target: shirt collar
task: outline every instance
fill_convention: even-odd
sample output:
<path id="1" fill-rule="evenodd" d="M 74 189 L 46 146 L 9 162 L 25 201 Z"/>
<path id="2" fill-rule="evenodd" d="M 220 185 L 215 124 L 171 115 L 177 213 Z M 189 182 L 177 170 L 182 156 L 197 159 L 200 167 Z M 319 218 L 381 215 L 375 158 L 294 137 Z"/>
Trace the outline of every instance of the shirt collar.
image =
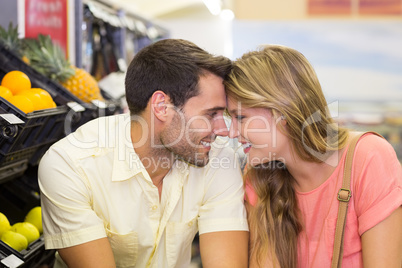
<path id="1" fill-rule="evenodd" d="M 151 180 L 148 173 L 145 168 L 138 155 L 135 151 L 132 143 L 131 136 L 131 125 L 130 116 L 124 115 L 126 116 L 117 116 L 116 119 L 117 120 L 115 128 L 117 132 L 115 137 L 110 137 L 115 139 L 115 144 L 113 161 L 112 174 L 112 181 L 124 181 L 129 179 L 141 173 L 142 173 L 144 178 Z M 182 161 L 176 160 L 171 169 L 177 168 L 179 172 L 183 173 L 188 176 L 189 170 L 189 164 Z"/>
<path id="2" fill-rule="evenodd" d="M 129 115 L 121 119 L 116 123 L 116 128 L 117 132 L 115 138 L 116 145 L 115 143 L 113 162 L 112 173 L 112 181 L 123 181 L 131 178 L 136 175 L 140 173 L 144 173 L 144 177 L 146 177 L 147 172 L 134 149 L 131 139 L 131 120 Z"/>

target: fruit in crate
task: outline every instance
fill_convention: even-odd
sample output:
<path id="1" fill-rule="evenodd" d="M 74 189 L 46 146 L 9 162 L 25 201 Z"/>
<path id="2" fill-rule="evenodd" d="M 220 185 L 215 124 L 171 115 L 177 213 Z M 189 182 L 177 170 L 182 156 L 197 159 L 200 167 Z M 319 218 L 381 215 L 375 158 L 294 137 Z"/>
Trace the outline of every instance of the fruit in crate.
<path id="1" fill-rule="evenodd" d="M 25 47 L 25 55 L 29 58 L 30 66 L 47 77 L 59 83 L 77 97 L 85 102 L 89 102 L 93 100 L 103 100 L 97 81 L 87 72 L 84 70 L 71 65 L 58 45 L 53 43 L 50 37 L 40 34 L 37 39 L 24 39 Z"/>
<path id="2" fill-rule="evenodd" d="M 52 97 L 51 96 L 46 90 L 39 88 L 31 88 L 30 92 L 35 92 L 33 93 L 39 94 L 39 95 L 41 98 L 46 104 L 46 108 L 54 108 L 56 107 L 56 103 L 54 102 Z"/>
<path id="3" fill-rule="evenodd" d="M 51 96 L 48 92 L 43 89 L 37 88 L 31 88 L 31 82 L 28 76 L 24 73 L 17 70 L 6 73 L 2 79 L 0 89 L 0 97 L 2 97 L 8 101 L 19 109 L 25 113 L 29 113 L 38 110 L 46 109 L 51 108 L 55 108 L 56 105 Z"/>
<path id="4" fill-rule="evenodd" d="M 17 94 L 22 91 L 27 90 L 31 88 L 31 82 L 28 76 L 24 73 L 20 71 L 16 70 L 6 73 L 3 78 L 2 77 L 1 86 L 3 86 L 9 89 L 14 95 Z"/>
<path id="5" fill-rule="evenodd" d="M 10 230 L 17 233 L 22 234 L 27 239 L 28 245 L 39 238 L 40 236 L 40 234 L 37 228 L 32 224 L 28 222 L 18 222 L 11 226 Z"/>
<path id="6" fill-rule="evenodd" d="M 41 234 L 43 232 L 42 223 L 41 207 L 39 206 L 32 208 L 27 214 L 24 221 L 33 224 L 38 230 Z"/>
<path id="7" fill-rule="evenodd" d="M 28 244 L 28 242 L 25 236 L 16 232 L 10 230 L 5 232 L 4 232 L 1 237 L 1 240 L 8 245 L 14 249 L 18 251 L 20 251 L 27 248 Z"/>
<path id="8" fill-rule="evenodd" d="M 1 86 L 0 87 L 0 97 L 5 98 L 3 99 L 9 100 L 13 95 L 11 91 L 11 90 L 8 89 L 8 88 Z"/>
<path id="9" fill-rule="evenodd" d="M 2 234 L 10 229 L 10 224 L 8 219 L 4 214 L 0 212 L 0 236 L 1 238 Z"/>
<path id="10" fill-rule="evenodd" d="M 29 90 L 25 90 L 21 92 L 18 95 L 27 97 L 32 102 L 34 111 L 35 110 L 40 110 L 48 108 L 46 103 L 39 94 L 33 91 Z"/>
<path id="11" fill-rule="evenodd" d="M 8 101 L 16 107 L 25 113 L 27 113 L 26 114 L 34 111 L 34 105 L 30 98 L 26 96 L 22 95 L 14 95 L 16 96 L 12 96 Z"/>
<path id="12" fill-rule="evenodd" d="M 32 88 L 32 89 L 21 91 L 18 95 L 26 96 L 27 97 L 32 101 L 34 110 L 39 110 L 51 108 L 55 108 L 56 106 L 52 98 L 48 92 L 42 89 L 38 88 Z"/>
<path id="13" fill-rule="evenodd" d="M 89 73 L 82 69 L 73 66 L 75 73 L 76 74 L 63 82 L 61 82 L 62 86 L 67 89 L 80 99 L 85 102 L 89 102 L 93 100 L 103 100 L 97 82 Z"/>

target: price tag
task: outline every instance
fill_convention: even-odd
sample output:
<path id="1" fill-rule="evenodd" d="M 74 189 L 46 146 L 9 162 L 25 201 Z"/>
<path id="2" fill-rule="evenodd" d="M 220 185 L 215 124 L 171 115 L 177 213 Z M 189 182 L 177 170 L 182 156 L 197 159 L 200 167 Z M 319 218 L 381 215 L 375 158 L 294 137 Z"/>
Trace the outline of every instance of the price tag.
<path id="1" fill-rule="evenodd" d="M 14 268 L 18 267 L 25 262 L 22 261 L 22 260 L 15 256 L 15 255 L 12 254 L 3 259 L 1 261 L 2 264 L 9 268 Z"/>
<path id="2" fill-rule="evenodd" d="M 97 107 L 102 109 L 107 108 L 107 106 L 105 102 L 98 100 L 92 100 L 91 102 Z"/>
<path id="3" fill-rule="evenodd" d="M 18 124 L 22 124 L 25 122 L 16 116 L 17 115 L 11 114 L 0 114 L 0 118 L 1 118 L 7 122 L 7 123 L 13 125 Z"/>
<path id="4" fill-rule="evenodd" d="M 77 112 L 81 112 L 85 111 L 85 108 L 81 105 L 76 102 L 68 102 L 67 105 L 69 107 L 74 111 Z"/>

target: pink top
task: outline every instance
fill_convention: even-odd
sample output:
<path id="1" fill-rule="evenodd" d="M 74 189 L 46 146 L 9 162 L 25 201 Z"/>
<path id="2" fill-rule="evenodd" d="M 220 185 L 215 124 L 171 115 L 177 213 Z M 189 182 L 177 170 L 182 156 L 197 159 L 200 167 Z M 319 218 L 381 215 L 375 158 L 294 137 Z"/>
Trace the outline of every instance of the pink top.
<path id="1" fill-rule="evenodd" d="M 343 267 L 363 267 L 360 236 L 365 232 L 383 220 L 402 204 L 402 168 L 391 145 L 386 140 L 374 135 L 365 135 L 359 142 L 354 153 L 351 185 L 352 197 L 349 203 L 344 240 Z M 337 193 L 341 186 L 346 154 L 346 150 L 339 165 L 330 177 L 319 187 L 309 192 L 296 192 L 298 203 L 304 219 L 304 228 L 299 237 L 298 248 L 299 261 L 300 267 L 330 267 L 331 264 L 338 207 Z M 246 188 L 247 198 L 251 204 L 255 205 L 257 198 L 253 189 L 247 183 Z"/>

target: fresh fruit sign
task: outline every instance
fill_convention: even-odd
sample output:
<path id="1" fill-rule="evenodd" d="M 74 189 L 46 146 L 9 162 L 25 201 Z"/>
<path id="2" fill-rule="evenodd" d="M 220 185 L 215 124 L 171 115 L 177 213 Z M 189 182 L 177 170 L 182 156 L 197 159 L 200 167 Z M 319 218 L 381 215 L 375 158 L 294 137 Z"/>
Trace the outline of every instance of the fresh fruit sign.
<path id="1" fill-rule="evenodd" d="M 52 40 L 60 46 L 67 57 L 68 25 L 67 4 L 68 0 L 25 0 L 25 37 L 30 38 L 37 38 L 38 34 L 50 35 Z"/>

